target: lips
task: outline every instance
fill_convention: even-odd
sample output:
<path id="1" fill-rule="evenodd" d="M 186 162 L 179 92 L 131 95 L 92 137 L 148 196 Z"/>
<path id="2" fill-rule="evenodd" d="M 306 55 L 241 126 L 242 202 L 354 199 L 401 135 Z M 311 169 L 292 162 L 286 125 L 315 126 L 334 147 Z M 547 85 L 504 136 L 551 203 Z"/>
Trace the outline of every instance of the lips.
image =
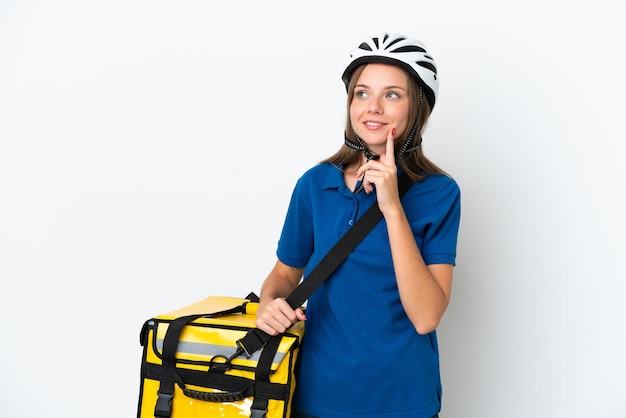
<path id="1" fill-rule="evenodd" d="M 385 123 L 374 121 L 365 121 L 364 124 L 368 129 L 377 129 L 382 127 L 386 125 Z"/>

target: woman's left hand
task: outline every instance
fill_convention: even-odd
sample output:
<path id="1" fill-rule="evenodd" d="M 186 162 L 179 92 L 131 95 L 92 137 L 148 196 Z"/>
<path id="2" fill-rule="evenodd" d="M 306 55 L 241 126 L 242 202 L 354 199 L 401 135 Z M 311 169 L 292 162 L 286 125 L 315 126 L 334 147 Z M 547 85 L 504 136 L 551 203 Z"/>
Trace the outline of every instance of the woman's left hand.
<path id="1" fill-rule="evenodd" d="M 388 134 L 386 144 L 386 150 L 379 160 L 372 160 L 359 167 L 356 173 L 356 177 L 361 177 L 365 173 L 363 178 L 364 192 L 369 193 L 375 190 L 379 206 L 384 215 L 385 210 L 393 207 L 400 202 L 397 179 L 397 168 L 395 163 L 394 140 L 394 134 L 395 130 L 392 126 Z"/>

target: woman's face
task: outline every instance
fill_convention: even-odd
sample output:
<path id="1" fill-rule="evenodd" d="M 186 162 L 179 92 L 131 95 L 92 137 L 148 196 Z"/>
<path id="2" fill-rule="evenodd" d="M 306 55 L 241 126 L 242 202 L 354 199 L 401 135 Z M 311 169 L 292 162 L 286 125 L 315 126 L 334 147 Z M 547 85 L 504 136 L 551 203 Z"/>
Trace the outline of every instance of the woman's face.
<path id="1" fill-rule="evenodd" d="M 353 127 L 357 134 L 372 152 L 379 154 L 384 154 L 387 136 L 390 130 L 395 126 L 395 138 L 399 137 L 405 133 L 408 124 L 410 101 L 409 97 L 408 84 L 405 73 L 398 67 L 391 65 L 374 63 L 366 65 L 356 82 L 354 93 L 350 107 L 350 119 Z"/>

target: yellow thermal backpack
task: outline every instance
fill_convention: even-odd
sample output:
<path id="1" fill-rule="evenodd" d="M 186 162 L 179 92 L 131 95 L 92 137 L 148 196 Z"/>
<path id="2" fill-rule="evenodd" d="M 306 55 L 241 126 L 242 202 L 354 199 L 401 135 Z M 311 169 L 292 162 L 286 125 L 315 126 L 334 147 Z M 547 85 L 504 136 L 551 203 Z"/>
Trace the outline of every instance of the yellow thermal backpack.
<path id="1" fill-rule="evenodd" d="M 222 418 L 249 417 L 286 418 L 290 417 L 291 401 L 295 388 L 295 370 L 300 344 L 304 334 L 304 322 L 297 323 L 281 335 L 268 338 L 267 334 L 259 336 L 259 342 L 254 341 L 259 330 L 255 328 L 255 316 L 258 305 L 256 296 L 252 294 L 245 299 L 213 296 L 172 312 L 154 317 L 145 322 L 140 334 L 143 352 L 138 413 L 137 418 Z M 252 348 L 249 353 L 245 341 L 252 339 Z M 257 350 L 255 344 L 262 346 Z"/>

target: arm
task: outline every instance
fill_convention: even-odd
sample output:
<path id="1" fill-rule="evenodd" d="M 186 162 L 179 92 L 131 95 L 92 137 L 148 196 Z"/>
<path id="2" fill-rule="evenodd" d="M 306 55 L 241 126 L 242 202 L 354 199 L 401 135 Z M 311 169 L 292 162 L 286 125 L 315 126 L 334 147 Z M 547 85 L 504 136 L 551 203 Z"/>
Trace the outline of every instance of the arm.
<path id="1" fill-rule="evenodd" d="M 398 210 L 388 212 L 385 217 L 387 223 L 396 280 L 403 308 L 419 334 L 426 334 L 436 329 L 447 308 L 450 299 L 453 274 L 453 266 L 449 264 L 442 264 L 426 265 L 422 257 L 401 205 Z"/>
<path id="2" fill-rule="evenodd" d="M 374 191 L 373 185 L 376 185 L 377 201 L 386 221 L 397 285 L 404 310 L 419 334 L 426 334 L 436 329 L 447 308 L 450 299 L 454 266 L 449 264 L 426 265 L 416 242 L 400 200 L 397 182 L 397 168 L 393 157 L 394 153 L 393 136 L 390 130 L 387 138 L 386 151 L 380 161 L 370 161 L 360 167 L 356 174 L 358 176 L 367 171 L 364 181 L 366 193 Z"/>
<path id="3" fill-rule="evenodd" d="M 263 284 L 260 293 L 260 303 L 257 311 L 256 326 L 263 331 L 271 335 L 276 335 L 283 332 L 297 321 L 306 319 L 302 309 L 299 308 L 294 311 L 284 299 L 298 286 L 304 272 L 304 268 L 297 268 L 289 266 L 278 260 Z"/>

